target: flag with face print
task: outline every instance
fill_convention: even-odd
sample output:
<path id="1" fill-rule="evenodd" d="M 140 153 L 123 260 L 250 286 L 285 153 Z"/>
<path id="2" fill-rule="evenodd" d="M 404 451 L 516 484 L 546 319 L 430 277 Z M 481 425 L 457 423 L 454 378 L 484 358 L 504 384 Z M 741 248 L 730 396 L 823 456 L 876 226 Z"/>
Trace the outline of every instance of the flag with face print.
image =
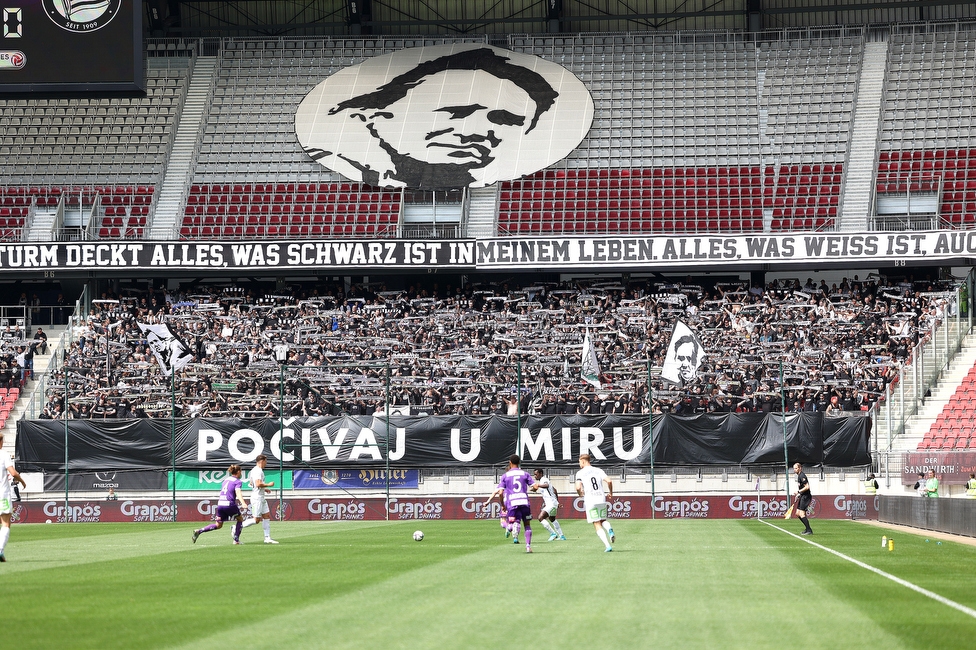
<path id="1" fill-rule="evenodd" d="M 177 336 L 167 324 L 151 324 L 137 323 L 140 329 L 146 338 L 147 342 L 162 370 L 164 375 L 169 376 L 175 371 L 180 370 L 192 360 L 192 353 L 189 347 L 181 338 Z"/>
<path id="2" fill-rule="evenodd" d="M 676 321 L 671 337 L 661 375 L 665 379 L 681 386 L 687 385 L 695 380 L 704 355 L 702 346 L 699 340 L 692 330 L 683 321 Z"/>

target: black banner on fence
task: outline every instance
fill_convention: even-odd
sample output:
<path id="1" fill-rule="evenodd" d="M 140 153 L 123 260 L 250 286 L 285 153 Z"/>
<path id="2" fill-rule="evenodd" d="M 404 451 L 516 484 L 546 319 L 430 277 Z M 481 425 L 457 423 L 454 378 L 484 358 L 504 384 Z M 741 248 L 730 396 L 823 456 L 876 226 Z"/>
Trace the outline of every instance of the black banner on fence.
<path id="1" fill-rule="evenodd" d="M 68 425 L 69 471 L 146 470 L 172 466 L 171 448 L 175 447 L 177 469 L 206 469 L 251 461 L 263 452 L 276 462 L 281 448 L 284 466 L 291 469 L 345 465 L 384 466 L 388 452 L 392 467 L 501 466 L 513 452 L 537 466 L 574 466 L 579 453 L 590 453 L 601 466 L 650 465 L 650 433 L 647 416 L 524 416 L 520 436 L 513 416 L 396 416 L 389 419 L 367 416 L 288 418 L 283 423 L 283 444 L 279 445 L 280 421 L 275 419 L 179 419 L 171 435 L 171 420 L 69 420 Z M 798 413 L 783 415 L 749 413 L 690 416 L 659 415 L 653 417 L 654 463 L 666 465 L 783 465 L 784 431 L 791 461 L 840 467 L 862 466 L 869 463 L 869 418 L 825 418 L 822 413 Z M 18 467 L 23 471 L 64 471 L 65 423 L 51 420 L 18 421 L 17 449 Z"/>
<path id="2" fill-rule="evenodd" d="M 295 273 L 307 270 L 340 272 L 359 269 L 377 273 L 397 269 L 441 268 L 451 272 L 505 269 L 519 271 L 619 268 L 661 270 L 708 265 L 755 267 L 757 263 L 804 268 L 813 264 L 846 262 L 874 266 L 909 260 L 932 263 L 969 260 L 976 252 L 976 231 L 941 231 L 901 233 L 847 232 L 720 235 L 689 235 L 554 237 L 512 237 L 472 240 L 287 240 L 224 242 L 212 241 L 119 241 L 30 243 L 7 242 L 0 249 L 0 271 L 9 272 L 68 271 L 116 271 L 138 276 L 150 271 L 168 271 L 226 273 L 253 270 L 278 274 Z"/>
<path id="3" fill-rule="evenodd" d="M 70 491 L 106 491 L 110 488 L 117 490 L 150 491 L 161 491 L 167 489 L 167 473 L 163 471 L 109 471 L 68 473 L 68 487 Z M 65 477 L 63 473 L 56 473 L 46 472 L 44 476 L 44 491 L 49 492 L 57 492 L 65 489 Z"/>

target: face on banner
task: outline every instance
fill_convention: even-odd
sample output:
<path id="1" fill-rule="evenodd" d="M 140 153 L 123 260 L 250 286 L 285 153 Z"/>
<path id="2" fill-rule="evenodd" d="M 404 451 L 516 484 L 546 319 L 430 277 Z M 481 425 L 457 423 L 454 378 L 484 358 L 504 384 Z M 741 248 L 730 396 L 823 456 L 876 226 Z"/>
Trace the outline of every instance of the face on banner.
<path id="1" fill-rule="evenodd" d="M 678 374 L 681 380 L 687 383 L 692 381 L 696 378 L 697 372 L 697 365 L 699 354 L 699 348 L 693 337 L 685 337 L 676 343 L 674 351 L 675 355 L 675 359 L 678 365 Z"/>
<path id="2" fill-rule="evenodd" d="M 548 166 L 569 154 L 583 139 L 592 121 L 593 103 L 583 83 L 564 68 L 541 58 L 480 44 L 457 44 L 403 50 L 374 58 L 330 76 L 306 96 L 295 115 L 297 137 L 311 158 L 351 179 L 375 186 L 438 189 L 483 186 L 517 178 Z"/>
<path id="3" fill-rule="evenodd" d="M 694 381 L 697 377 L 699 367 L 702 361 L 703 351 L 697 339 L 689 327 L 679 320 L 675 325 L 661 373 L 662 378 L 677 384 L 686 385 Z"/>
<path id="4" fill-rule="evenodd" d="M 190 351 L 180 338 L 172 331 L 168 325 L 147 325 L 139 323 L 140 328 L 146 337 L 147 344 L 153 352 L 156 359 L 165 375 L 170 375 L 174 370 L 178 370 L 187 364 L 192 358 Z"/>
<path id="5" fill-rule="evenodd" d="M 396 151 L 407 161 L 424 161 L 431 165 L 458 165 L 475 169 L 484 168 L 494 161 L 499 153 L 505 153 L 504 143 L 517 140 L 530 121 L 536 106 L 527 93 L 510 81 L 499 79 L 486 72 L 447 70 L 428 77 L 421 88 L 413 87 L 401 98 L 387 107 L 371 125 L 380 142 L 396 143 Z M 451 91 L 467 84 L 473 85 L 473 91 L 455 96 Z M 428 92 L 432 87 L 438 92 Z"/>
<path id="6" fill-rule="evenodd" d="M 170 336 L 162 336 L 153 331 L 147 332 L 147 343 L 159 360 L 161 365 L 167 368 L 171 366 L 170 360 L 173 355 L 172 344 L 174 337 Z"/>

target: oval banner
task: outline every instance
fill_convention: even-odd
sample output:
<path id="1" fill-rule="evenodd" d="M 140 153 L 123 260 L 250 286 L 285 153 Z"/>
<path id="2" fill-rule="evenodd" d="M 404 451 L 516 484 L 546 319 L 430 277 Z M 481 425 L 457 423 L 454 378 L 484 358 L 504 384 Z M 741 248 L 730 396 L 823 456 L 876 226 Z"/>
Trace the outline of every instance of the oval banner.
<path id="1" fill-rule="evenodd" d="M 574 151 L 590 129 L 595 108 L 586 86 L 568 69 L 538 57 L 480 44 L 457 44 L 406 49 L 370 59 L 337 72 L 317 85 L 302 101 L 295 115 L 296 135 L 307 154 L 321 164 L 350 179 L 374 186 L 437 189 L 487 186 L 501 180 L 516 179 L 552 165 Z"/>

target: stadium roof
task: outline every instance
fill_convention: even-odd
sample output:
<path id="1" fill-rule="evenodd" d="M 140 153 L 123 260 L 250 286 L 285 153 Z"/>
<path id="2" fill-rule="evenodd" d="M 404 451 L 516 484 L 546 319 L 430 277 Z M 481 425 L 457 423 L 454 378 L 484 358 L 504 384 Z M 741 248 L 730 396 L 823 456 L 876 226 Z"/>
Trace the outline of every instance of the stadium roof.
<path id="1" fill-rule="evenodd" d="M 976 18 L 976 3 L 966 0 L 731 0 L 462 0 L 311 0 L 146 0 L 146 30 L 153 36 L 213 37 L 244 36 L 483 34 L 681 30 L 762 30 L 805 26 L 879 24 L 967 19 Z"/>

